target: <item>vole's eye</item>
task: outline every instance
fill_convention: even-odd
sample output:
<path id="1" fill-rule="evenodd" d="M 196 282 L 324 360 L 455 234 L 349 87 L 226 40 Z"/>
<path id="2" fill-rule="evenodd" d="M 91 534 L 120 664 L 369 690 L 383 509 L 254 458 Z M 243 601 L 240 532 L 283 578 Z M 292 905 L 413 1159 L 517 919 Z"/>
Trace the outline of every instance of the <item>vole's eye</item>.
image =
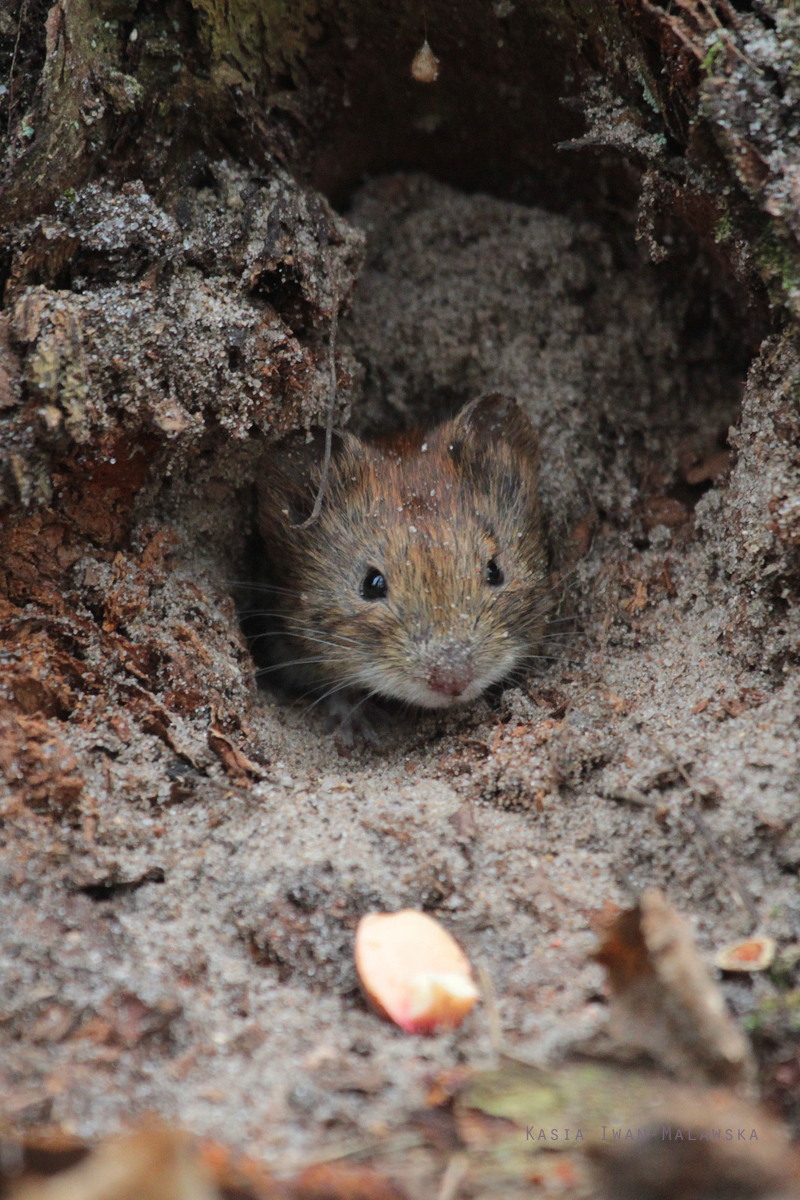
<path id="1" fill-rule="evenodd" d="M 370 601 L 386 598 L 388 589 L 384 575 L 378 569 L 371 567 L 367 572 L 361 584 L 360 593 L 363 599 Z"/>
<path id="2" fill-rule="evenodd" d="M 504 581 L 504 575 L 501 569 L 493 558 L 488 561 L 486 569 L 486 582 L 492 586 L 500 586 Z"/>

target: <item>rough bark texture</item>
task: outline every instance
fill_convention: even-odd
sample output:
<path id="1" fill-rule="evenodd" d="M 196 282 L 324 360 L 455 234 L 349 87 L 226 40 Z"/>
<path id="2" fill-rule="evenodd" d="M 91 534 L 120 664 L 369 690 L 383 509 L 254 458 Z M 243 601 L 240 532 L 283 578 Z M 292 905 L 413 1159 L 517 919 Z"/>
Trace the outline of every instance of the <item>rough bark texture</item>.
<path id="1" fill-rule="evenodd" d="M 85 1136 L 112 1129 L 129 1111 L 155 1109 L 283 1166 L 341 1141 L 401 1129 L 432 1074 L 491 1053 L 482 1017 L 431 1044 L 394 1035 L 365 1010 L 354 987 L 351 934 L 364 911 L 408 905 L 436 911 L 492 974 L 508 1038 L 539 1058 L 602 1025 L 599 967 L 587 961 L 591 912 L 655 882 L 691 915 L 705 950 L 745 931 L 727 867 L 734 863 L 772 937 L 800 941 L 798 787 L 800 502 L 800 17 L 779 3 L 516 2 L 425 3 L 427 35 L 441 65 L 435 86 L 414 84 L 408 67 L 423 38 L 418 5 L 349 0 L 56 1 L 0 6 L 0 127 L 4 132 L 0 227 L 0 739 L 4 1004 L 0 1019 L 3 1113 L 15 1127 L 52 1120 Z M 514 390 L 541 431 L 547 453 L 543 484 L 567 606 L 581 631 L 532 683 L 449 719 L 400 722 L 380 756 L 360 749 L 346 760 L 316 718 L 258 693 L 232 598 L 252 525 L 251 481 L 265 443 L 324 419 L 330 321 L 339 310 L 337 421 L 372 431 L 439 419 L 484 388 Z M 798 1129 L 800 1050 L 785 987 L 797 983 L 796 959 L 781 975 L 728 984 L 728 1001 L 754 1032 L 764 1094 Z M 410 1152 L 396 1172 L 412 1195 L 433 1194 L 437 1154 Z M 712 853 L 687 814 L 687 774 L 717 841 Z M 618 803 L 632 794 L 658 797 L 660 815 Z"/>

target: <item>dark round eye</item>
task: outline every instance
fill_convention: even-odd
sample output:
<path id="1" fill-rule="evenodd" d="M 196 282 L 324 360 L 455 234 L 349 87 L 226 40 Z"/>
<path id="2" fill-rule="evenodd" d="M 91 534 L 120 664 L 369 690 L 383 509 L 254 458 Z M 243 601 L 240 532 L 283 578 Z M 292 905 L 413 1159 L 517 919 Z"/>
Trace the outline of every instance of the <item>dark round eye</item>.
<path id="1" fill-rule="evenodd" d="M 386 597 L 388 589 L 384 575 L 377 568 L 370 568 L 367 572 L 361 584 L 360 593 L 363 599 L 370 601 L 378 600 Z"/>
<path id="2" fill-rule="evenodd" d="M 492 586 L 500 586 L 504 581 L 504 576 L 501 569 L 493 558 L 488 561 L 486 569 L 486 581 Z"/>

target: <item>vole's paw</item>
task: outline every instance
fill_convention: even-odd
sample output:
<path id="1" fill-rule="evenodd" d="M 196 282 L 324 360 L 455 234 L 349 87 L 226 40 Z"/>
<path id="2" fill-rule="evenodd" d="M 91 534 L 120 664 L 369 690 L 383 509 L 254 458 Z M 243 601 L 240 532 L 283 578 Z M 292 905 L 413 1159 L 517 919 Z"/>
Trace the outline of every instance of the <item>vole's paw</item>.
<path id="1" fill-rule="evenodd" d="M 338 748 L 346 753 L 353 749 L 357 739 L 368 745 L 376 749 L 382 748 L 382 740 L 375 727 L 384 715 L 382 710 L 368 700 L 362 700 L 340 693 L 329 698 L 325 705 L 330 729 L 335 729 L 335 740 Z"/>

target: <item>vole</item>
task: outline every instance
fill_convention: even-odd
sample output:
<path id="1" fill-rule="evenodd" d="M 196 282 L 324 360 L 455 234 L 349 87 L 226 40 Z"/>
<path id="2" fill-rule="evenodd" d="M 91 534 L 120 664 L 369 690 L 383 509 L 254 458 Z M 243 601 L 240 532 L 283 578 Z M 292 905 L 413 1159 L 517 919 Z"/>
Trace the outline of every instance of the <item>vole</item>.
<path id="1" fill-rule="evenodd" d="M 535 658 L 548 621 L 547 561 L 538 486 L 538 440 L 529 420 L 512 399 L 493 393 L 468 404 L 454 418 L 423 435 L 401 435 L 371 444 L 345 432 L 336 442 L 319 517 L 306 528 L 298 528 L 311 512 L 321 474 L 319 445 L 304 446 L 302 436 L 266 453 L 259 482 L 258 524 L 262 545 L 257 574 L 266 604 L 264 638 L 279 684 L 316 702 L 326 699 L 343 721 L 368 697 L 382 697 L 433 710 L 470 702 L 495 683 L 519 673 Z"/>

